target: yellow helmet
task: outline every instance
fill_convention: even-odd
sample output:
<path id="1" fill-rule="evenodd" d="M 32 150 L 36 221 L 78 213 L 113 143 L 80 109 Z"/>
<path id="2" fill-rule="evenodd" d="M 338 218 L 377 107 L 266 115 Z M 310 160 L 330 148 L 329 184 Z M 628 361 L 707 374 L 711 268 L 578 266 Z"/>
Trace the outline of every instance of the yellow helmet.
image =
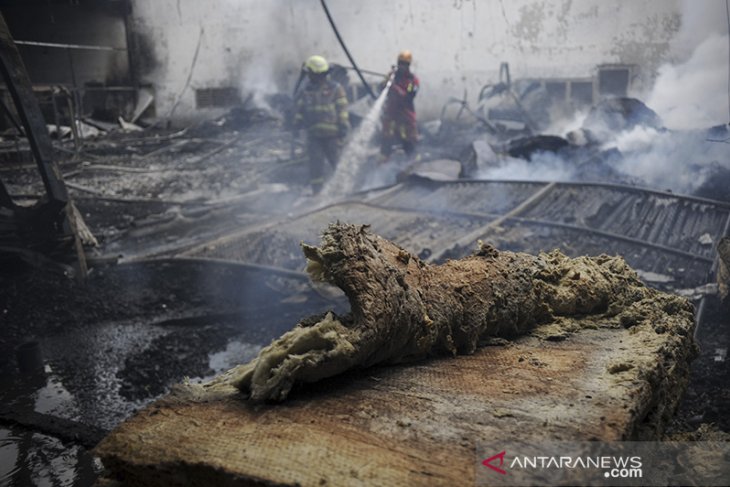
<path id="1" fill-rule="evenodd" d="M 329 65 L 327 61 L 324 57 L 317 55 L 313 55 L 308 58 L 305 63 L 305 69 L 309 72 L 315 74 L 319 74 L 326 73 L 329 69 Z"/>
<path id="2" fill-rule="evenodd" d="M 402 50 L 398 55 L 397 61 L 406 63 L 410 64 L 412 61 L 412 54 L 410 50 Z"/>

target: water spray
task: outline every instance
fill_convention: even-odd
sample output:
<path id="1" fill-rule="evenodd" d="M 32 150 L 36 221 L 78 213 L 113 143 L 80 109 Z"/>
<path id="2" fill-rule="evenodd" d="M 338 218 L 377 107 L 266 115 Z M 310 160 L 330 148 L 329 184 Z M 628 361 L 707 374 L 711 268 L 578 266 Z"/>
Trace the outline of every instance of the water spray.
<path id="1" fill-rule="evenodd" d="M 384 88 L 377 98 L 360 125 L 345 147 L 343 151 L 334 174 L 325 185 L 321 193 L 328 203 L 353 192 L 357 178 L 366 160 L 366 152 L 377 129 L 378 123 L 386 98 L 395 76 L 394 70 L 389 76 Z"/>
<path id="2" fill-rule="evenodd" d="M 299 90 L 304 79 L 306 75 L 305 65 L 303 63 L 296 83 L 292 95 L 292 110 L 296 110 L 296 106 L 298 94 Z M 296 155 L 297 137 L 297 129 L 292 125 L 291 129 L 292 133 L 290 148 L 290 159 L 294 160 Z"/>

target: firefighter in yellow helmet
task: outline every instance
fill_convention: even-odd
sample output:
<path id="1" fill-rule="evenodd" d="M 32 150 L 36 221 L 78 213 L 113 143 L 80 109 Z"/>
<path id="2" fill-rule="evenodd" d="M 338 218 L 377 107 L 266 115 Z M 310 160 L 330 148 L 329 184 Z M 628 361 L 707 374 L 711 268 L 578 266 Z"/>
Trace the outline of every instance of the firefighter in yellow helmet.
<path id="1" fill-rule="evenodd" d="M 418 135 L 414 100 L 419 88 L 419 80 L 410 70 L 412 59 L 412 53 L 405 49 L 397 56 L 397 66 L 391 74 L 393 79 L 388 92 L 381 120 L 382 124 L 380 159 L 384 163 L 389 157 L 395 144 L 400 144 L 407 155 L 412 159 L 416 157 L 415 152 Z"/>
<path id="2" fill-rule="evenodd" d="M 307 146 L 310 169 L 310 184 L 315 195 L 320 191 L 327 177 L 334 171 L 347 135 L 350 129 L 347 98 L 344 87 L 328 78 L 329 64 L 323 56 L 314 55 L 308 58 L 303 67 L 309 80 L 296 99 L 296 109 L 294 119 L 295 129 L 304 129 L 307 134 Z"/>

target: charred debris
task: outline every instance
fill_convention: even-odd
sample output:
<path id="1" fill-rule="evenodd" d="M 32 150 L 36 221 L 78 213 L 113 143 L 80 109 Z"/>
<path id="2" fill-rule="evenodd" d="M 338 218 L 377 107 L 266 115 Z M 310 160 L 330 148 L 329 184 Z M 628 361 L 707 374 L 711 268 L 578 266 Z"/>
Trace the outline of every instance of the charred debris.
<path id="1" fill-rule="evenodd" d="M 621 255 L 647 286 L 684 296 L 695 305 L 696 339 L 703 351 L 692 368 L 688 391 L 673 428 L 690 431 L 701 423 L 714 423 L 727 432 L 727 348 L 730 338 L 727 319 L 730 215 L 730 171 L 720 163 L 730 137 L 726 125 L 695 131 L 668 131 L 652 108 L 622 92 L 604 97 L 585 96 L 575 110 L 581 87 L 575 86 L 572 99 L 544 79 L 511 80 L 508 63 L 501 67 L 499 80 L 484 87 L 475 99 L 455 97 L 444 106 L 438 119 L 420 121 L 420 161 L 412 167 L 396 156 L 386 169 L 376 165 L 376 149 L 368 152 L 357 175 L 356 191 L 335 201 L 307 196 L 305 148 L 290 132 L 291 95 L 231 97 L 236 106 L 220 117 L 174 127 L 155 110 L 154 95 L 145 87 L 135 89 L 133 99 L 94 101 L 62 86 L 33 92 L 9 35 L 4 35 L 1 55 L 4 67 L 3 132 L 0 141 L 0 264 L 3 371 L 6 383 L 1 421 L 92 447 L 106 431 L 186 377 L 205 379 L 255 357 L 261 348 L 306 314 L 348 310 L 342 293 L 310 282 L 302 263 L 300 243 L 316 244 L 327 225 L 336 221 L 365 224 L 430 265 L 469 255 L 481 241 L 510 252 L 540 253 L 558 249 L 569 257 Z M 22 350 L 30 350 L 30 371 L 47 379 L 63 385 L 77 400 L 54 411 L 28 412 L 27 398 L 37 390 L 15 372 Z M 682 156 L 685 184 L 674 185 L 637 169 L 644 158 Z M 334 72 L 348 88 L 355 125 L 362 119 L 364 92 L 349 80 L 346 67 Z M 643 144 L 625 143 L 630 134 L 646 136 Z M 81 342 L 90 352 L 67 352 Z M 108 370 L 101 381 L 95 375 L 95 366 Z"/>
<path id="2" fill-rule="evenodd" d="M 354 194 L 346 196 L 347 203 L 327 201 L 339 205 L 356 202 L 458 216 L 460 212 L 475 218 L 501 216 L 498 226 L 525 215 L 546 225 L 574 226 L 575 230 L 587 232 L 586 239 L 602 231 L 619 242 L 634 243 L 690 259 L 712 261 L 720 239 L 727 231 L 723 217 L 730 205 L 730 172 L 719 162 L 729 136 L 727 127 L 719 126 L 704 131 L 668 131 L 656 113 L 638 99 L 616 96 L 604 98 L 577 115 L 565 113 L 572 105 L 557 101 L 543 80 L 510 80 L 508 65 L 502 65 L 506 79 L 484 87 L 473 108 L 466 99 L 449 101 L 443 108 L 440 119 L 421 122 L 420 163 L 408 167 L 398 158 L 384 170 L 376 165 L 373 150 L 362 161 Z M 291 97 L 285 93 L 262 98 L 251 94 L 222 117 L 171 129 L 165 120 L 153 117 L 154 98 L 143 90 L 136 107 L 119 108 L 110 119 L 54 100 L 33 116 L 48 118 L 50 108 L 54 123 L 35 126 L 29 138 L 19 124 L 15 106 L 5 104 L 5 130 L 0 146 L 0 158 L 4 161 L 2 199 L 5 211 L 14 209 L 21 213 L 42 199 L 62 199 L 52 192 L 71 194 L 95 240 L 84 232 L 90 259 L 108 261 L 112 257 L 126 260 L 194 251 L 212 235 L 199 231 L 215 224 L 202 216 L 236 207 L 241 230 L 272 217 L 289 217 L 327 210 L 322 201 L 309 200 L 303 183 L 304 141 L 291 137 Z M 663 185 L 630 169 L 635 159 L 651 156 L 651 145 L 628 146 L 616 138 L 640 130 L 678 141 L 677 145 L 699 148 L 683 168 L 693 185 Z M 184 225 L 196 226 L 198 235 L 168 244 L 165 231 Z M 353 85 L 351 117 L 355 125 L 361 120 L 359 104 L 368 97 Z M 672 267 L 665 267 L 674 289 L 700 284 L 701 279 L 684 280 Z M 38 169 L 44 163 L 58 166 L 58 189 L 49 188 L 46 175 L 55 171 Z M 558 136 L 553 132 L 557 122 L 572 118 L 582 123 Z M 461 193 L 459 198 L 419 201 L 424 194 Z M 345 69 L 334 66 L 337 79 L 348 87 L 351 84 Z M 669 206 L 668 222 L 656 220 L 657 207 Z M 22 246 L 34 248 L 30 238 L 17 240 L 15 249 L 20 256 Z M 41 144 L 44 162 L 38 166 L 34 161 Z M 4 227 L 6 239 L 13 233 L 9 223 Z M 63 90 L 54 91 L 54 98 L 68 96 Z M 644 263 L 653 273 L 662 267 Z M 456 256 L 441 250 L 437 257 Z M 695 217 L 709 221 L 695 226 Z M 544 202 L 557 202 L 551 209 Z"/>

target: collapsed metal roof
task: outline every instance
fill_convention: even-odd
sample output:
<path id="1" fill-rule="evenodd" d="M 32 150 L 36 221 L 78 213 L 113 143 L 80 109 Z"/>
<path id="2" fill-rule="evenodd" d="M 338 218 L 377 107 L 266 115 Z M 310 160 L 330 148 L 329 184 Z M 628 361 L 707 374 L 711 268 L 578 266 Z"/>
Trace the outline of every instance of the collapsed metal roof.
<path id="1" fill-rule="evenodd" d="M 181 253 L 190 256 L 237 260 L 294 270 L 304 268 L 298 242 L 317 243 L 319 232 L 330 222 L 338 220 L 370 224 L 374 230 L 427 260 L 435 261 L 462 256 L 472 251 L 479 240 L 496 244 L 498 248 L 529 252 L 547 251 L 556 248 L 571 256 L 602 253 L 622 255 L 648 281 L 660 287 L 687 288 L 700 286 L 708 282 L 715 255 L 714 247 L 730 226 L 730 204 L 627 186 L 593 183 L 553 183 L 502 181 L 471 181 L 441 182 L 414 178 L 391 187 L 362 194 L 360 199 L 332 204 L 313 211 L 277 219 L 266 224 L 245 225 L 240 229 L 204 242 Z"/>

